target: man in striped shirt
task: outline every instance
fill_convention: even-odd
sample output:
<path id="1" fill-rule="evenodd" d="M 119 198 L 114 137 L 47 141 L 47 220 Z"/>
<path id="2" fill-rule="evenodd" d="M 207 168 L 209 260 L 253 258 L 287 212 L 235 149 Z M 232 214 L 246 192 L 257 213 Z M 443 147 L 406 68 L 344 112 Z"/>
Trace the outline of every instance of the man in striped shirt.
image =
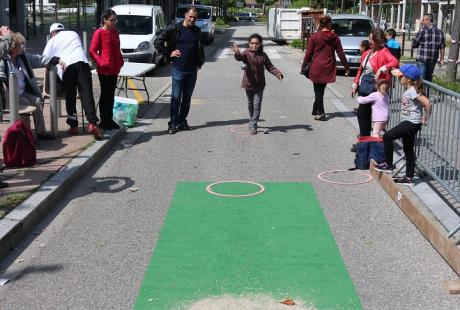
<path id="1" fill-rule="evenodd" d="M 412 45 L 413 48 L 418 48 L 416 56 L 416 62 L 421 75 L 420 77 L 428 81 L 432 81 L 432 78 L 435 66 L 439 59 L 441 65 L 444 64 L 445 42 L 445 38 L 444 33 L 433 24 L 433 18 L 432 14 L 425 14 L 422 19 L 422 27 L 413 40 Z"/>

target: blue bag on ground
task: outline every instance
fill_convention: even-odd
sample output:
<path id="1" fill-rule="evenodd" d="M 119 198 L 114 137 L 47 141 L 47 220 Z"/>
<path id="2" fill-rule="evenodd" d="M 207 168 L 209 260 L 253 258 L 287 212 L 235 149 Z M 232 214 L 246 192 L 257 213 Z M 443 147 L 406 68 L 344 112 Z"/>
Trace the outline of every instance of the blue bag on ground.
<path id="1" fill-rule="evenodd" d="M 369 137 L 361 137 L 358 141 L 356 150 L 356 154 L 354 163 L 356 168 L 361 170 L 365 170 L 369 169 L 371 159 L 375 160 L 376 162 L 380 162 L 384 160 L 384 147 L 381 138 Z"/>
<path id="2" fill-rule="evenodd" d="M 138 110 L 138 101 L 134 99 L 115 96 L 114 100 L 113 115 L 113 120 L 118 123 L 122 123 L 125 127 L 130 127 L 134 126 L 136 121 Z"/>

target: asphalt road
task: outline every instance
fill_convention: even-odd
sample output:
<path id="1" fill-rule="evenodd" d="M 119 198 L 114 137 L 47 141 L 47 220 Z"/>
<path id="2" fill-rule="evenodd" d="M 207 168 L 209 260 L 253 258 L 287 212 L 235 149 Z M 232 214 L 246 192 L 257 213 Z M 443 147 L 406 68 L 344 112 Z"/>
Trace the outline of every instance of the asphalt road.
<path id="1" fill-rule="evenodd" d="M 216 37 L 216 42 L 207 50 L 208 61 L 200 72 L 189 119 L 192 130 L 171 136 L 165 134 L 169 115 L 166 103 L 159 102 L 147 113 L 146 118 L 156 117 L 138 139 L 136 133 L 128 133 L 125 139 L 56 206 L 55 210 L 10 258 L 12 269 L 22 270 L 19 277 L 0 288 L 0 309 L 128 309 L 133 305 L 177 182 L 184 181 L 246 180 L 261 181 L 301 181 L 313 184 L 364 309 L 460 309 L 460 297 L 447 295 L 442 288 L 442 281 L 456 279 L 455 274 L 375 181 L 360 185 L 340 186 L 319 181 L 316 176 L 322 171 L 352 167 L 353 155 L 348 150 L 356 134 L 348 119 L 338 112 L 328 99 L 341 99 L 350 110 L 354 102 L 348 97 L 351 78 L 340 76 L 334 90 L 326 92 L 326 112 L 331 114 L 328 122 L 316 122 L 310 114 L 313 100 L 312 84 L 299 75 L 300 59 L 285 46 L 278 46 L 267 40 L 265 47 L 273 62 L 286 76 L 281 83 L 268 73 L 260 126 L 271 128 L 270 133 L 251 136 L 230 132 L 233 125 L 247 125 L 247 112 L 244 92 L 240 87 L 242 73 L 240 66 L 226 50 L 233 41 L 243 43 L 252 32 L 266 33 L 263 26 L 247 25 L 230 29 Z M 156 86 L 168 80 L 166 67 L 147 83 Z M 126 190 L 133 187 L 139 188 L 134 193 Z"/>

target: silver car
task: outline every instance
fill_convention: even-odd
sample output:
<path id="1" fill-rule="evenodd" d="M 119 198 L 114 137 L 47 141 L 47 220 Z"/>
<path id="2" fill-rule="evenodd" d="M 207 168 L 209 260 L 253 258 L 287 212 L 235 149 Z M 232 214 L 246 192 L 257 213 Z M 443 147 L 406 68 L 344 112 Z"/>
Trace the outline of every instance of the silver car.
<path id="1" fill-rule="evenodd" d="M 332 29 L 340 38 L 343 49 L 351 69 L 357 70 L 359 68 L 361 59 L 360 45 L 363 40 L 368 40 L 368 35 L 374 27 L 374 24 L 370 17 L 363 15 L 340 14 L 338 15 L 332 15 Z M 337 69 L 343 69 L 345 68 L 336 54 Z"/>

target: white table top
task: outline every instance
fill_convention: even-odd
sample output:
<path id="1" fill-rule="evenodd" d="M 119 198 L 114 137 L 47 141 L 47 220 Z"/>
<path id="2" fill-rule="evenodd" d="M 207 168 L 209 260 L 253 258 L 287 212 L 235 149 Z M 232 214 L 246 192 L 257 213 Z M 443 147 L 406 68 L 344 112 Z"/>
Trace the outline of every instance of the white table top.
<path id="1" fill-rule="evenodd" d="M 151 70 L 157 67 L 156 66 L 155 64 L 144 63 L 130 62 L 125 62 L 118 75 L 120 77 L 140 77 L 144 75 Z M 91 71 L 93 74 L 97 74 L 97 70 L 95 69 Z"/>

